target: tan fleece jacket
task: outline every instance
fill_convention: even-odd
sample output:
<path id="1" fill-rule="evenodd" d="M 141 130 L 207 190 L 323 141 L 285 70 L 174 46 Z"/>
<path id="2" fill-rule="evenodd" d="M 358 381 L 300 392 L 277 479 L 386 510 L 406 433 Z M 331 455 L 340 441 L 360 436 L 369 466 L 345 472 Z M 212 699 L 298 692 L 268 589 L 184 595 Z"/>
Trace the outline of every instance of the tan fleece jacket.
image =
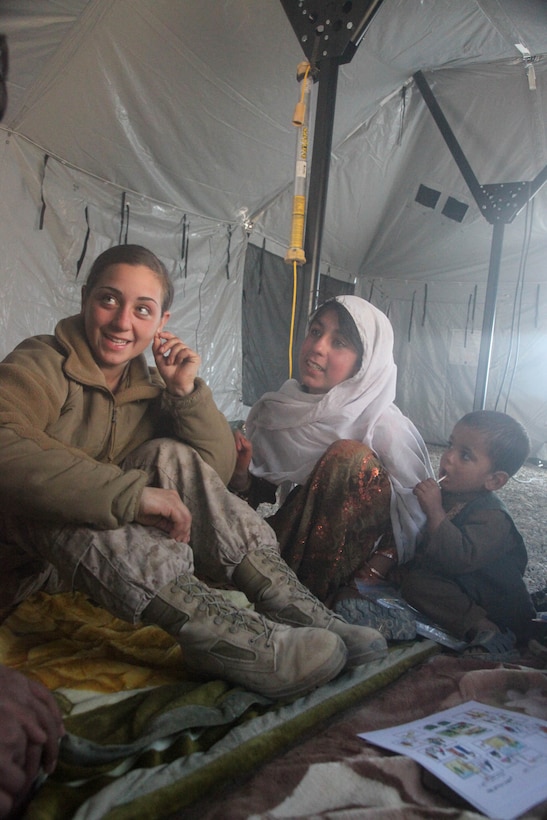
<path id="1" fill-rule="evenodd" d="M 87 344 L 81 316 L 72 316 L 58 323 L 54 336 L 36 336 L 23 341 L 0 365 L 0 497 L 5 511 L 59 524 L 71 522 L 107 530 L 133 521 L 146 480 L 144 473 L 138 470 L 123 471 L 118 465 L 136 447 L 153 437 L 170 436 L 189 444 L 215 469 L 226 484 L 230 480 L 235 464 L 234 439 L 226 419 L 216 406 L 209 388 L 201 379 L 196 379 L 196 389 L 189 396 L 175 397 L 168 394 L 157 370 L 148 366 L 143 355 L 131 361 L 123 384 L 115 395 L 110 392 Z"/>

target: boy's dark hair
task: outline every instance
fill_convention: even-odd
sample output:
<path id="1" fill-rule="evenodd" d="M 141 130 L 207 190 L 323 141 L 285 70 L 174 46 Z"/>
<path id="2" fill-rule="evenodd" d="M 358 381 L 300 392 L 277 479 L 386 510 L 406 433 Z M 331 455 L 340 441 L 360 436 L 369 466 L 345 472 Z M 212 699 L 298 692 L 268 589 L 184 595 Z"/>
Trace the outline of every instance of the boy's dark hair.
<path id="1" fill-rule="evenodd" d="M 481 410 L 471 412 L 462 417 L 458 423 L 476 430 L 483 434 L 487 453 L 492 463 L 493 470 L 506 472 L 510 476 L 514 475 L 527 459 L 530 452 L 530 440 L 527 432 L 523 426 L 513 418 L 505 413 L 494 411 Z"/>
<path id="2" fill-rule="evenodd" d="M 163 296 L 161 308 L 163 314 L 168 310 L 172 303 L 174 296 L 174 288 L 166 268 L 156 255 L 143 246 L 131 244 L 124 244 L 111 247 L 99 255 L 92 264 L 86 282 L 86 286 L 89 292 L 94 288 L 101 275 L 108 267 L 118 264 L 127 264 L 133 266 L 141 265 L 149 268 L 156 274 L 161 283 Z"/>
<path id="3" fill-rule="evenodd" d="M 355 372 L 360 369 L 364 352 L 363 343 L 356 325 L 352 317 L 346 308 L 339 302 L 334 299 L 328 299 L 310 316 L 309 325 L 315 320 L 319 320 L 327 311 L 334 310 L 337 315 L 340 332 L 355 349 L 358 356 L 357 366 Z"/>

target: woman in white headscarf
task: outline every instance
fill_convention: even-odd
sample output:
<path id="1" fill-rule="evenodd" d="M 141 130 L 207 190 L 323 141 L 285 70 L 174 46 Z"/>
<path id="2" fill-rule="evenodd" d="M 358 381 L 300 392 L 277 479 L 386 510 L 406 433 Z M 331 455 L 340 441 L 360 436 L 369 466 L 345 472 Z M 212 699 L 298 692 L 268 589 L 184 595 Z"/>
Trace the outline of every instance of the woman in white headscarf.
<path id="1" fill-rule="evenodd" d="M 340 590 L 360 578 L 383 581 L 393 567 L 410 559 L 425 519 L 412 490 L 417 483 L 433 475 L 426 446 L 414 424 L 394 405 L 396 385 L 392 327 L 385 314 L 360 297 L 344 295 L 323 304 L 312 317 L 299 356 L 300 381 L 289 379 L 278 391 L 266 393 L 252 408 L 246 423 L 248 439 L 235 435 L 240 459 L 230 485 L 237 493 L 249 496 L 250 504 L 274 498 L 261 492 L 265 485 L 281 489 L 277 496 L 285 499 L 276 513 L 268 519 L 279 537 L 283 557 L 308 587 L 322 600 L 332 604 Z"/>

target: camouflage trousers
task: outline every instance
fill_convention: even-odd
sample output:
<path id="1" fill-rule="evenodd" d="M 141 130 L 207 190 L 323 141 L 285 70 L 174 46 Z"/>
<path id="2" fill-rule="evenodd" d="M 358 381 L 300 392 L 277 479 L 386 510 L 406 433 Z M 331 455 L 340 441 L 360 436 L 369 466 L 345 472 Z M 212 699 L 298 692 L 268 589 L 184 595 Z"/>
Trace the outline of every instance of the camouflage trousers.
<path id="1" fill-rule="evenodd" d="M 246 503 L 228 491 L 214 470 L 207 465 L 193 449 L 172 439 L 157 439 L 142 445 L 127 458 L 122 467 L 145 470 L 149 486 L 175 489 L 192 514 L 191 543 L 177 542 L 161 530 L 133 523 L 111 530 L 98 530 L 87 527 L 67 525 L 60 527 L 29 520 L 14 519 L 4 512 L 0 517 L 4 579 L 0 596 L 0 608 L 4 612 L 36 591 L 56 592 L 81 591 L 116 616 L 133 623 L 138 621 L 143 611 L 158 591 L 182 573 L 194 573 L 204 581 L 216 586 L 229 585 L 233 571 L 247 553 L 263 545 L 278 549 L 276 537 L 269 525 Z"/>

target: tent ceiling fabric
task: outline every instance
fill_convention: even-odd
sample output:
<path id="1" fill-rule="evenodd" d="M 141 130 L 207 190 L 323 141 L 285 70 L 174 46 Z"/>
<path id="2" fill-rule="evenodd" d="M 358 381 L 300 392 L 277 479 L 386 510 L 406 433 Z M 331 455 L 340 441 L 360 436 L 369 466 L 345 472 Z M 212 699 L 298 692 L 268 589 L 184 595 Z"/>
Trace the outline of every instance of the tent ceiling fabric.
<path id="1" fill-rule="evenodd" d="M 273 0 L 3 0 L 0 25 L 9 45 L 8 106 L 2 125 L 7 137 L 0 150 L 1 234 L 4 246 L 5 303 L 0 312 L 5 352 L 47 316 L 49 323 L 77 303 L 79 284 L 72 276 L 87 228 L 91 230 L 90 253 L 116 240 L 120 195 L 130 198 L 132 241 L 146 240 L 180 272 L 176 251 L 183 219 L 192 225 L 188 276 L 183 289 L 190 302 L 186 320 L 182 294 L 176 311 L 182 330 L 196 334 L 199 325 L 207 379 L 231 385 L 223 409 L 231 415 L 243 411 L 238 401 L 239 369 L 230 370 L 225 341 L 230 338 L 232 361 L 240 354 L 238 288 L 241 295 L 245 243 L 249 241 L 284 255 L 289 236 L 295 144 L 292 114 L 299 90 L 295 69 L 305 56 L 280 2 Z M 532 180 L 547 163 L 547 2 L 539 0 L 384 0 L 351 62 L 340 66 L 321 268 L 348 281 L 355 278 L 357 291 L 390 312 L 398 341 L 400 406 L 415 420 L 430 441 L 445 438 L 457 413 L 468 409 L 472 366 L 447 390 L 454 337 L 447 338 L 444 362 L 438 361 L 438 325 L 433 337 L 420 330 L 421 352 L 411 348 L 417 337 L 408 334 L 410 307 L 429 285 L 426 316 L 448 304 L 446 320 L 457 330 L 466 325 L 469 294 L 475 294 L 474 330 L 479 329 L 492 235 L 412 78 L 422 70 L 481 184 Z M 512 305 L 523 298 L 522 314 L 530 317 L 529 344 L 535 350 L 545 335 L 547 196 L 544 189 L 506 230 L 501 272 L 500 321 L 505 323 L 495 359 L 494 395 L 501 381 L 512 340 Z M 508 409 L 533 426 L 536 447 L 546 439 L 546 393 L 517 382 Z M 444 409 L 428 409 L 411 385 L 432 375 Z M 234 307 L 222 328 L 219 305 L 200 302 L 205 281 L 211 301 L 215 291 Z M 435 208 L 415 201 L 420 184 L 440 194 Z M 49 204 L 43 231 L 36 224 L 45 188 Z M 26 311 L 14 318 L 16 286 L 25 296 Z M 460 222 L 450 218 L 447 201 L 466 211 Z M 515 289 L 524 270 L 526 282 L 522 298 Z M 46 153 L 51 159 L 45 174 L 42 161 Z"/>
<path id="2" fill-rule="evenodd" d="M 4 14 L 9 35 L 10 5 L 22 19 L 19 31 L 40 49 L 40 57 L 17 110 L 9 105 L 5 122 L 52 154 L 102 178 L 108 156 L 109 180 L 131 190 L 220 219 L 236 220 L 242 211 L 256 214 L 277 190 L 291 182 L 294 143 L 290 119 L 297 91 L 296 66 L 304 56 L 280 3 L 207 0 L 197 3 L 168 0 L 93 0 L 72 4 L 21 1 L 5 3 Z M 547 26 L 547 9 L 541 0 L 507 0 L 494 2 L 470 0 L 385 0 L 351 63 L 341 69 L 333 143 L 335 151 L 367 123 L 383 99 L 402 88 L 416 70 L 474 65 L 520 58 L 513 38 L 525 43 L 532 54 L 547 54 L 547 33 L 538 23 L 542 15 Z M 82 9 L 72 22 L 58 12 L 66 5 Z M 48 44 L 44 31 L 52 27 L 49 60 L 45 60 Z M 509 15 L 518 5 L 518 25 Z"/>

